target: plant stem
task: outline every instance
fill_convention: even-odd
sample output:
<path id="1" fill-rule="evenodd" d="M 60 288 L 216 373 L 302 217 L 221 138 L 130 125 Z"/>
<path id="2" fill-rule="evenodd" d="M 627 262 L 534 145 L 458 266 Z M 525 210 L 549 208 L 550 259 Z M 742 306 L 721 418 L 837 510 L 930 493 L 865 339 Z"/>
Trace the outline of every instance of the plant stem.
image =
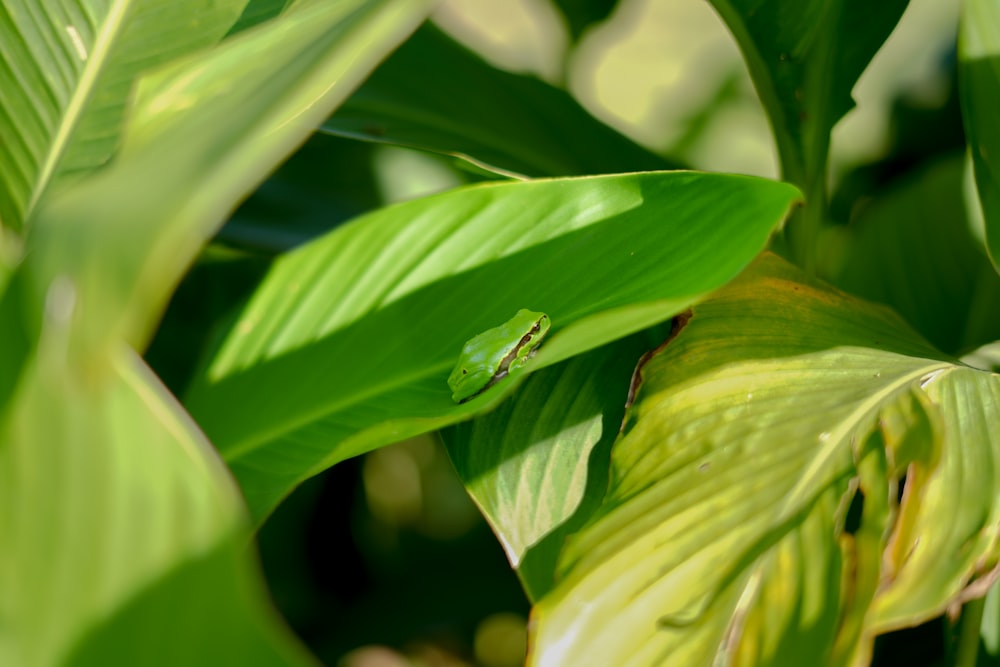
<path id="1" fill-rule="evenodd" d="M 956 644 L 955 667 L 975 667 L 978 656 L 980 632 L 985 602 L 985 598 L 979 598 L 971 601 L 964 606 L 959 623 L 959 631 Z"/>

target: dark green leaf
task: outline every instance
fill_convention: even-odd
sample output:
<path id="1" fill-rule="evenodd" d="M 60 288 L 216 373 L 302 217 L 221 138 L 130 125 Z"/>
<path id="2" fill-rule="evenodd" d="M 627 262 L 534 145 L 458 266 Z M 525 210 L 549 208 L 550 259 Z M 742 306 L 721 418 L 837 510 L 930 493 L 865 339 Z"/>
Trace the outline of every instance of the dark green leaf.
<path id="1" fill-rule="evenodd" d="M 555 4 L 559 7 L 566 19 L 572 36 L 574 40 L 578 39 L 587 28 L 592 24 L 606 19 L 618 4 L 618 0 L 555 0 Z"/>
<path id="2" fill-rule="evenodd" d="M 827 167 L 830 133 L 834 125 L 853 105 L 851 91 L 870 60 L 893 29 L 909 0 L 885 0 L 878 2 L 867 0 L 711 0 L 738 42 L 759 95 L 769 117 L 776 141 L 783 178 L 802 188 L 808 202 L 801 215 L 790 221 L 780 247 L 809 272 L 815 271 L 818 240 L 826 205 Z"/>
<path id="3" fill-rule="evenodd" d="M 882 189 L 882 193 L 867 203 L 852 225 L 852 234 L 845 245 L 843 261 L 832 274 L 832 283 L 857 295 L 892 306 L 912 325 L 940 349 L 957 355 L 1000 337 L 1000 279 L 970 231 L 963 195 L 964 160 L 962 156 L 954 157 L 919 169 L 897 183 Z"/>
<path id="4" fill-rule="evenodd" d="M 375 145 L 324 134 L 316 133 L 241 204 L 217 235 L 215 240 L 273 256 L 289 250 L 334 228 L 348 219 L 379 206 L 383 202 L 377 190 L 372 156 Z"/>
<path id="5" fill-rule="evenodd" d="M 985 599 L 981 625 L 981 641 L 979 647 L 979 656 L 975 663 L 979 667 L 997 667 L 1000 663 L 1000 585 L 994 584 Z"/>
<path id="6" fill-rule="evenodd" d="M 292 4 L 293 0 L 249 0 L 235 24 L 231 28 L 228 34 L 230 36 L 278 16 L 288 6 Z"/>
<path id="7" fill-rule="evenodd" d="M 119 155 L 113 165 L 44 199 L 29 244 L 34 254 L 33 273 L 39 301 L 56 277 L 69 276 L 79 304 L 80 330 L 73 340 L 74 352 L 86 357 L 93 348 L 122 337 L 141 350 L 184 270 L 236 203 L 306 137 L 320 121 L 361 81 L 386 52 L 423 19 L 427 3 L 410 0 L 352 0 L 305 7 L 223 43 L 212 52 L 173 63 L 142 80 Z"/>
<path id="8" fill-rule="evenodd" d="M 483 167 L 530 176 L 560 176 L 670 169 L 678 166 L 642 148 L 593 118 L 567 93 L 533 78 L 507 73 L 493 67 L 428 24 L 396 51 L 323 127 L 325 131 L 346 136 L 401 145 L 453 155 Z"/>
<path id="9" fill-rule="evenodd" d="M 974 163 L 977 185 L 986 225 L 986 246 L 995 268 L 1000 273 L 1000 162 L 1000 126 L 996 121 L 1000 108 L 1000 6 L 988 0 L 968 0 L 963 5 L 960 77 L 964 123 Z"/>

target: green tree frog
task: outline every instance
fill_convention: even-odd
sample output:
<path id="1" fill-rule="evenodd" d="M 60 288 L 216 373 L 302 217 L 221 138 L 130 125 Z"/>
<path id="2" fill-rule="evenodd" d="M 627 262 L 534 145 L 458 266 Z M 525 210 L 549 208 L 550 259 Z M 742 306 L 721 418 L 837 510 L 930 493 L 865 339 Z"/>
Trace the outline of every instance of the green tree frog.
<path id="1" fill-rule="evenodd" d="M 505 323 L 481 333 L 466 342 L 456 365 L 448 379 L 454 401 L 462 403 L 475 397 L 506 377 L 516 375 L 533 354 L 550 328 L 550 318 L 544 313 L 521 309 L 515 316 Z"/>

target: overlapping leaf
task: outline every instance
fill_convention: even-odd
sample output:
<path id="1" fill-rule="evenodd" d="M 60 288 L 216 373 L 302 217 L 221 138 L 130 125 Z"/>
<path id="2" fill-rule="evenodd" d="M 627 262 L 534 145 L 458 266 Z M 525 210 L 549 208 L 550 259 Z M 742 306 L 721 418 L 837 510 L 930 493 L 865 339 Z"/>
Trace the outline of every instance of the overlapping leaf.
<path id="1" fill-rule="evenodd" d="M 1000 131 L 995 120 L 1000 103 L 1000 7 L 988 0 L 969 0 L 964 3 L 961 30 L 961 58 L 960 77 L 964 123 L 973 159 L 979 195 L 986 224 L 986 245 L 995 269 L 1000 270 L 1000 166 L 997 161 L 1000 154 Z"/>
<path id="2" fill-rule="evenodd" d="M 313 239 L 355 217 L 384 203 L 377 179 L 377 168 L 374 145 L 322 133 L 315 133 L 239 206 L 215 237 L 219 242 L 249 249 L 271 256 L 281 254 Z"/>
<path id="3" fill-rule="evenodd" d="M 538 599 L 551 587 L 555 563 L 567 533 L 580 526 L 601 500 L 607 486 L 610 445 L 618 435 L 633 368 L 642 355 L 656 344 L 642 333 L 608 345 L 532 375 L 523 388 L 495 410 L 442 432 L 450 458 L 472 497 L 492 527 L 532 599 Z"/>
<path id="4" fill-rule="evenodd" d="M 346 136 L 404 145 L 461 157 L 488 169 L 534 176 L 565 176 L 677 168 L 676 164 L 645 150 L 592 117 L 567 93 L 538 80 L 497 70 L 431 26 L 425 26 L 387 60 L 324 126 L 324 130 Z"/>
<path id="5" fill-rule="evenodd" d="M 555 0 L 555 4 L 559 7 L 565 16 L 574 39 L 578 39 L 588 27 L 607 18 L 618 4 L 618 0 Z"/>
<path id="6" fill-rule="evenodd" d="M 398 205 L 369 214 L 279 260 L 185 401 L 233 469 L 257 518 L 267 514 L 296 483 L 346 457 L 460 420 L 506 393 L 503 384 L 461 407 L 453 403 L 445 381 L 465 340 L 510 318 L 520 307 L 547 312 L 553 321 L 553 333 L 531 365 L 538 369 L 666 319 L 735 275 L 761 248 L 798 193 L 790 186 L 754 178 L 674 172 L 482 185 Z"/>
<path id="7" fill-rule="evenodd" d="M 978 348 L 963 356 L 962 361 L 971 366 L 985 370 L 991 370 L 994 372 L 1000 372 L 1000 340 Z"/>
<path id="8" fill-rule="evenodd" d="M 643 368 L 639 397 L 628 416 L 623 439 L 613 449 L 610 493 L 594 521 L 571 539 L 559 565 L 560 583 L 536 608 L 531 664 L 710 664 L 721 655 L 745 664 L 863 664 L 875 633 L 932 618 L 961 597 L 966 582 L 995 563 L 1000 510 L 995 504 L 1000 476 L 1000 377 L 944 360 L 888 311 L 870 306 L 807 279 L 780 260 L 767 256 L 739 279 L 694 309 L 692 318 L 667 347 Z M 844 517 L 855 487 L 863 498 L 860 524 L 845 533 Z M 906 473 L 902 503 L 895 491 Z"/>
<path id="9" fill-rule="evenodd" d="M 230 30 L 230 34 L 235 34 L 277 16 L 287 7 L 291 4 L 293 0 L 247 0 L 245 8 L 239 18 Z"/>
<path id="10" fill-rule="evenodd" d="M 743 53 L 760 96 L 771 119 L 780 154 L 784 176 L 799 185 L 807 185 L 824 172 L 830 128 L 853 106 L 851 90 L 872 57 L 892 30 L 909 0 L 892 0 L 874 5 L 863 0 L 780 0 L 769 2 L 758 0 L 710 0 L 730 28 Z"/>
<path id="11" fill-rule="evenodd" d="M 303 652 L 274 624 L 246 558 L 247 520 L 238 490 L 200 431 L 130 348 L 142 346 L 182 270 L 239 199 L 300 142 L 400 39 L 422 19 L 429 3 L 406 0 L 347 0 L 304 6 L 204 54 L 176 62 L 142 79 L 121 148 L 112 167 L 45 192 L 33 217 L 25 251 L 0 300 L 0 367 L 6 372 L 0 387 L 0 590 L 0 663 L 21 665 L 196 664 L 303 664 Z M 64 132 L 76 124 L 67 117 Z"/>
<path id="12" fill-rule="evenodd" d="M 64 366 L 66 332 L 63 309 L 53 307 L 46 325 L 46 340 L 24 377 L 0 433 L 0 545 L 0 663 L 14 665 L 88 664 L 207 665 L 233 660 L 248 665 L 304 664 L 289 637 L 267 626 L 263 597 L 245 563 L 246 521 L 239 493 L 217 455 L 185 413 L 134 353 L 120 348 L 97 373 Z M 115 639 L 87 648 L 95 635 L 108 632 Z M 226 572 L 223 577 L 199 582 L 204 570 Z M 213 611 L 211 623 L 188 623 L 209 609 Z M 169 590 L 160 587 L 168 576 L 178 585 Z"/>
<path id="13" fill-rule="evenodd" d="M 23 306 L 23 291 L 19 283 L 23 278 L 23 272 L 17 271 L 21 261 L 19 242 L 14 235 L 0 228 L 0 311 L 0 320 L 3 324 L 0 328 L 0 423 L 9 408 L 11 399 L 34 344 L 30 331 L 35 328 Z"/>
<path id="14" fill-rule="evenodd" d="M 108 159 L 117 141 L 122 116 L 133 80 L 147 68 L 217 42 L 237 18 L 247 0 L 137 0 L 86 2 L 79 0 L 9 0 L 0 14 L 0 144 L 5 148 L 0 155 L 0 223 L 18 231 L 49 184 L 60 175 L 92 168 Z"/>
<path id="15" fill-rule="evenodd" d="M 843 260 L 831 276 L 831 282 L 853 294 L 891 306 L 941 350 L 958 354 L 1000 338 L 1000 279 L 969 230 L 962 192 L 964 161 L 959 155 L 917 170 L 900 182 L 885 188 L 865 206 L 852 225 Z"/>
<path id="16" fill-rule="evenodd" d="M 989 666 L 996 665 L 1000 660 L 1000 586 L 994 584 L 984 601 L 981 628 L 981 642 L 979 643 L 977 665 Z"/>
<path id="17" fill-rule="evenodd" d="M 872 57 L 893 29 L 907 5 L 909 0 L 887 0 L 877 3 L 860 0 L 710 0 L 729 27 L 740 47 L 759 96 L 768 114 L 777 144 L 783 178 L 801 187 L 808 203 L 803 215 L 788 226 L 787 240 L 791 255 L 810 272 L 815 269 L 817 237 L 826 203 L 827 162 L 830 132 L 835 123 L 852 107 L 851 90 Z"/>
<path id="18" fill-rule="evenodd" d="M 342 0 L 292 12 L 262 29 L 238 36 L 211 53 L 184 60 L 143 79 L 116 164 L 57 193 L 44 202 L 31 240 L 39 250 L 34 272 L 38 290 L 44 290 L 57 275 L 71 274 L 80 300 L 80 332 L 76 342 L 85 354 L 94 346 L 121 336 L 141 349 L 183 271 L 235 204 L 306 136 L 424 16 L 428 2 Z"/>

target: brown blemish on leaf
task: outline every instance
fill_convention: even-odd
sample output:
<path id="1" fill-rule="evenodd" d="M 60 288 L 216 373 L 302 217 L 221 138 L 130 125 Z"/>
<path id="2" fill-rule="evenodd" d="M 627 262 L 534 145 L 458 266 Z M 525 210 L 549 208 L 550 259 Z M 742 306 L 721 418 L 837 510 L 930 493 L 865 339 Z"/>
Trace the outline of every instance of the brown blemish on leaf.
<path id="1" fill-rule="evenodd" d="M 645 353 L 638 362 L 632 376 L 625 406 L 626 410 L 631 406 L 637 393 L 642 381 L 641 373 L 642 369 L 651 359 L 662 351 L 680 332 L 694 315 L 690 308 L 673 318 L 669 335 L 659 346 Z"/>

